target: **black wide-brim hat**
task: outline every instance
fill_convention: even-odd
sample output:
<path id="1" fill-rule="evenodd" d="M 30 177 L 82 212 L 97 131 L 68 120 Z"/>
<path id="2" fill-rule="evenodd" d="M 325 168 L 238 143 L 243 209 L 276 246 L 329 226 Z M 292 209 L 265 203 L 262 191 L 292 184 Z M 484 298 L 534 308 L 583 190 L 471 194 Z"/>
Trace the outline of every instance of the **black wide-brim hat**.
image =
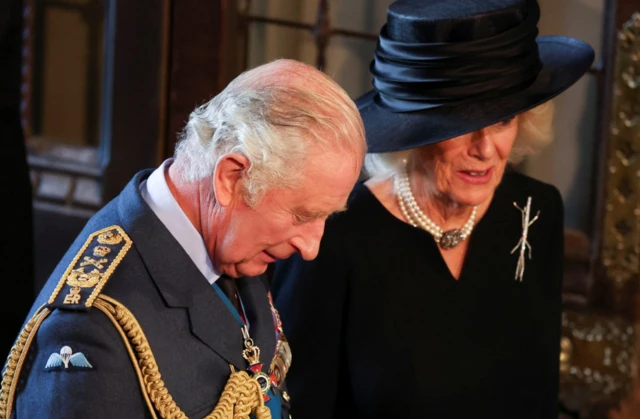
<path id="1" fill-rule="evenodd" d="M 410 149 L 463 135 L 508 119 L 548 101 L 567 89 L 588 71 L 594 60 L 594 52 L 591 46 L 577 39 L 561 36 L 538 36 L 539 5 L 533 0 L 399 0 L 389 6 L 386 25 L 382 28 L 371 68 L 374 88 L 355 101 L 364 121 L 369 153 L 378 153 Z"/>

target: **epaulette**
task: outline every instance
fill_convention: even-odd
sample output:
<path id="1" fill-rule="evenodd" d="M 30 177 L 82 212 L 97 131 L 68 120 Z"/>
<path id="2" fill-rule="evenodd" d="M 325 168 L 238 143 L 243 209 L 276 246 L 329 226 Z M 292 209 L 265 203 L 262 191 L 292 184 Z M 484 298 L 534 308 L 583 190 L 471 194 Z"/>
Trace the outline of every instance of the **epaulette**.
<path id="1" fill-rule="evenodd" d="M 48 301 L 47 306 L 51 308 L 59 308 L 71 310 L 88 310 L 98 296 L 108 280 L 131 247 L 132 241 L 120 226 L 111 226 L 95 232 L 90 235 L 62 276 Z"/>
<path id="2" fill-rule="evenodd" d="M 105 314 L 119 331 L 138 377 L 151 417 L 166 419 L 186 416 L 169 393 L 162 379 L 156 360 L 141 326 L 133 314 L 125 306 L 101 292 L 107 281 L 132 246 L 132 241 L 120 226 L 111 226 L 91 234 L 64 273 L 47 303 L 39 308 L 23 328 L 7 359 L 0 387 L 0 419 L 11 418 L 19 378 L 30 347 L 40 326 L 55 307 L 59 308 L 85 311 L 92 307 Z M 218 401 L 208 418 L 226 418 L 251 419 L 272 419 L 271 413 L 264 400 L 261 384 L 245 371 L 235 371 L 234 367 L 230 366 L 230 376 Z"/>

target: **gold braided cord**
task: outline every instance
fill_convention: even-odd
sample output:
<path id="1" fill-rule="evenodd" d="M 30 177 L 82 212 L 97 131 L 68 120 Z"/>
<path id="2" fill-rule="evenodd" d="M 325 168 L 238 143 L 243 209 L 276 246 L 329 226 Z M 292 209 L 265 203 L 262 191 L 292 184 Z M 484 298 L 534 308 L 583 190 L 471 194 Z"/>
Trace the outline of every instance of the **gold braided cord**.
<path id="1" fill-rule="evenodd" d="M 50 314 L 50 310 L 41 306 L 23 328 L 10 352 L 5 366 L 0 389 L 0 419 L 6 419 L 10 418 L 12 410 L 15 391 L 19 376 L 30 346 L 37 331 L 44 319 Z"/>
<path id="2" fill-rule="evenodd" d="M 93 306 L 103 312 L 113 324 L 120 335 L 126 348 L 131 360 L 139 382 L 143 396 L 153 419 L 158 419 L 152 403 L 143 384 L 144 382 L 141 370 L 140 369 L 136 355 L 133 350 L 129 341 L 122 328 L 120 327 L 118 322 L 112 313 L 112 307 L 99 299 L 95 301 Z"/>
<path id="3" fill-rule="evenodd" d="M 142 329 L 132 313 L 119 302 L 101 293 L 94 305 L 115 319 L 117 328 L 121 328 L 123 332 L 121 335 L 126 337 L 135 350 L 141 376 L 141 385 L 162 419 L 188 419 L 178 406 L 169 393 L 161 377 L 157 363 Z M 271 412 L 264 404 L 264 400 L 258 382 L 243 371 L 235 372 L 232 367 L 232 372 L 218 403 L 212 412 L 204 419 L 249 419 L 249 414 L 254 413 L 257 419 L 271 419 Z"/>
<path id="4" fill-rule="evenodd" d="M 131 312 L 118 302 L 104 295 L 100 295 L 94 304 L 104 312 L 105 310 L 116 319 L 117 327 L 122 329 L 127 339 L 135 349 L 137 361 L 141 371 L 142 379 L 141 384 L 144 393 L 148 394 L 150 399 L 162 418 L 181 419 L 187 419 L 186 415 L 178 408 L 175 402 L 168 392 L 163 382 L 154 356 L 149 346 L 147 339 L 139 324 Z"/>
<path id="5" fill-rule="evenodd" d="M 235 372 L 232 367 L 232 373 L 227 383 L 219 401 L 213 412 L 204 419 L 243 419 L 248 418 L 251 413 L 254 411 L 257 419 L 271 419 L 271 414 L 269 408 L 265 406 L 260 387 L 257 381 L 249 376 L 245 371 Z"/>

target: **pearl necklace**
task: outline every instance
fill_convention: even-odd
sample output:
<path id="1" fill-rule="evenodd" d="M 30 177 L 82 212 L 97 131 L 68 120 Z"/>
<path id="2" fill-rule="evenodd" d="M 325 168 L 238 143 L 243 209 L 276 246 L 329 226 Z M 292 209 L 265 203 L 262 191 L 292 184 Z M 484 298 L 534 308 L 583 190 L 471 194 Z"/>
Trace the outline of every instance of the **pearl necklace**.
<path id="1" fill-rule="evenodd" d="M 461 229 L 454 229 L 445 231 L 429 218 L 419 207 L 412 193 L 408 176 L 406 172 L 395 177 L 395 185 L 398 202 L 404 217 L 409 223 L 415 227 L 421 228 L 430 233 L 443 249 L 450 249 L 456 246 L 462 241 L 469 237 L 474 227 L 477 211 L 477 206 L 474 206 L 471 214 L 468 220 Z"/>

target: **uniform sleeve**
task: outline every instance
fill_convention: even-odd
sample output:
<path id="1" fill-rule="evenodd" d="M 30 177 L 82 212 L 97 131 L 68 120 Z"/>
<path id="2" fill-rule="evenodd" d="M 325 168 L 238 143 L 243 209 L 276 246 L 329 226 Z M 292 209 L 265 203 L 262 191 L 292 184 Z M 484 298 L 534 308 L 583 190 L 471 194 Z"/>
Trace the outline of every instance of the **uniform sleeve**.
<path id="1" fill-rule="evenodd" d="M 136 373 L 122 339 L 113 324 L 102 312 L 94 308 L 89 312 L 78 312 L 55 310 L 44 320 L 28 352 L 28 356 L 19 378 L 11 419 L 60 419 L 77 418 L 110 419 L 116 418 L 143 419 L 151 418 L 139 385 Z M 63 358 L 68 358 L 66 367 Z"/>
<path id="2" fill-rule="evenodd" d="M 558 418 L 559 392 L 559 366 L 561 331 L 562 299 L 564 264 L 564 207 L 561 195 L 557 189 L 553 188 L 550 200 L 552 221 L 549 247 L 548 278 L 550 282 L 546 288 L 547 293 L 545 297 L 548 302 L 545 311 L 546 333 L 544 337 L 544 364 L 547 368 L 547 382 L 541 390 L 544 394 L 541 405 L 540 418 Z"/>
<path id="3" fill-rule="evenodd" d="M 292 366 L 286 378 L 287 385 L 291 398 L 291 409 L 292 417 L 311 419 L 327 419 L 337 417 L 342 410 L 338 405 L 338 393 L 343 341 L 343 326 L 345 321 L 348 280 L 347 276 L 348 270 L 342 259 L 341 245 L 328 232 L 321 243 L 319 255 L 314 261 L 306 262 L 298 255 L 276 264 L 272 285 L 276 305 L 283 323 L 283 328 L 291 347 L 292 355 Z"/>

